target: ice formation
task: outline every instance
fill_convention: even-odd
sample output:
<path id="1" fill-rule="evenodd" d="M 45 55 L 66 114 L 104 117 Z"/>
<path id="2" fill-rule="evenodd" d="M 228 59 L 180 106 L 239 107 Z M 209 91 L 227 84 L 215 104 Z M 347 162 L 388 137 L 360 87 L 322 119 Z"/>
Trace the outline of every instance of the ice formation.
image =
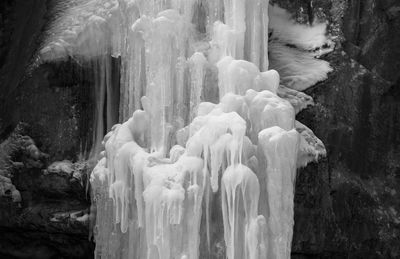
<path id="1" fill-rule="evenodd" d="M 325 155 L 324 146 L 308 127 L 295 120 L 295 114 L 313 103 L 313 99 L 300 91 L 325 78 L 330 69 L 329 64 L 314 57 L 325 52 L 331 43 L 325 34 L 326 24 L 298 25 L 293 22 L 287 12 L 262 0 L 76 0 L 65 3 L 63 14 L 55 22 L 41 52 L 41 59 L 45 61 L 58 60 L 68 56 L 93 63 L 98 85 L 96 138 L 101 137 L 106 124 L 109 131 L 104 137 L 99 160 L 91 175 L 93 202 L 91 217 L 96 216 L 94 230 L 97 258 L 181 258 L 200 258 L 200 244 L 210 249 L 210 214 L 212 197 L 220 197 L 220 216 L 223 220 L 226 255 L 229 259 L 290 258 L 293 229 L 293 205 L 296 170 Z M 110 56 L 120 57 L 120 81 L 119 124 L 112 126 L 111 119 L 103 123 L 103 114 L 108 114 L 113 87 L 110 77 Z M 95 153 L 101 150 L 99 141 Z"/>

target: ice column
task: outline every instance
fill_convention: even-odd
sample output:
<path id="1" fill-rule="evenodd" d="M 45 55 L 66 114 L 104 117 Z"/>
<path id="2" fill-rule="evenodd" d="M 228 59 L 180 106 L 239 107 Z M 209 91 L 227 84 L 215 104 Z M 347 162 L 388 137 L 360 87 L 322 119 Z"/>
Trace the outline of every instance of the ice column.
<path id="1" fill-rule="evenodd" d="M 258 135 L 259 141 L 259 147 L 263 152 L 266 159 L 266 163 L 267 167 L 265 172 L 266 176 L 266 186 L 268 194 L 268 258 L 290 258 L 291 244 L 294 222 L 293 218 L 294 214 L 293 210 L 294 202 L 294 189 L 296 173 L 297 154 L 300 140 L 298 132 L 294 129 L 287 131 L 277 126 L 262 130 Z"/>
<path id="2" fill-rule="evenodd" d="M 176 10 L 170 9 L 162 12 L 153 20 L 145 22 L 149 24 L 148 30 L 145 34 L 146 62 L 148 67 L 147 74 L 146 100 L 147 104 L 143 107 L 150 114 L 151 126 L 151 150 L 160 152 L 165 155 L 169 148 L 171 135 L 177 128 L 183 126 L 183 118 L 181 109 L 184 107 L 183 100 L 184 89 L 183 82 L 184 78 L 179 73 L 185 64 L 185 53 L 189 32 L 189 28 L 182 16 Z"/>
<path id="3" fill-rule="evenodd" d="M 229 166 L 225 171 L 222 178 L 222 206 L 224 226 L 224 237 L 227 248 L 226 249 L 228 258 L 241 258 L 245 259 L 249 258 L 253 259 L 266 258 L 266 243 L 263 237 L 264 233 L 256 233 L 259 232 L 264 232 L 265 224 L 259 225 L 259 222 L 265 221 L 264 216 L 258 216 L 259 184 L 257 177 L 249 168 L 241 164 Z"/>
<path id="4" fill-rule="evenodd" d="M 203 88 L 203 83 L 204 83 L 207 61 L 203 53 L 199 52 L 195 52 L 189 60 L 190 64 L 190 73 L 191 77 L 190 92 L 190 115 L 189 117 L 190 121 L 193 120 L 197 113 L 198 106 L 201 101 L 201 96 Z"/>

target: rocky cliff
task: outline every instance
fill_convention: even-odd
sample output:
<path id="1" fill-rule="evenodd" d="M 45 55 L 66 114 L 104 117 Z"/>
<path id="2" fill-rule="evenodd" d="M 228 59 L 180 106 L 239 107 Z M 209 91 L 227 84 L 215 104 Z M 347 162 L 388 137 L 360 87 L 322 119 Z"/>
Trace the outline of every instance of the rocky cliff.
<path id="1" fill-rule="evenodd" d="M 280 5 L 290 11 L 299 23 L 312 23 L 321 19 L 330 21 L 330 33 L 335 37 L 336 49 L 324 57 L 335 68 L 327 80 L 307 90 L 317 104 L 299 113 L 298 120 L 309 126 L 326 145 L 328 157 L 318 164 L 313 164 L 299 171 L 296 184 L 295 207 L 295 231 L 293 243 L 293 258 L 400 258 L 400 51 L 400 3 L 395 0 L 274 0 Z M 53 1 L 25 0 L 9 0 L 0 2 L 0 83 L 2 91 L 0 95 L 0 220 L 0 258 L 91 258 L 94 244 L 89 241 L 88 209 L 90 205 L 86 180 L 91 164 L 82 161 L 91 142 L 94 92 L 90 69 L 71 60 L 33 67 L 35 54 L 49 21 L 56 12 Z"/>

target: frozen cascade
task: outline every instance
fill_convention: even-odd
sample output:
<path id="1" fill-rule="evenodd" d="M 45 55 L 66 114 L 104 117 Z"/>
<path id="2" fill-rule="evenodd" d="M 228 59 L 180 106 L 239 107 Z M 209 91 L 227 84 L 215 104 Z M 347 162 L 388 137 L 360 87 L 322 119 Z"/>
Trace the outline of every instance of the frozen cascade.
<path id="1" fill-rule="evenodd" d="M 328 63 L 315 58 L 331 50 L 332 43 L 326 35 L 326 24 L 302 25 L 294 23 L 286 11 L 263 0 L 69 0 L 61 5 L 62 13 L 53 23 L 39 56 L 40 62 L 50 62 L 70 57 L 90 64 L 94 71 L 97 90 L 93 155 L 98 161 L 91 175 L 93 231 L 96 243 L 95 258 L 129 258 L 170 259 L 199 258 L 209 255 L 213 237 L 210 232 L 212 225 L 211 210 L 222 218 L 226 257 L 231 259 L 290 258 L 293 223 L 294 189 L 297 169 L 326 155 L 324 145 L 309 128 L 294 119 L 297 112 L 313 104 L 312 98 L 300 91 L 325 78 L 331 69 Z M 113 111 L 116 92 L 111 63 L 112 58 L 119 58 L 119 125 Z"/>

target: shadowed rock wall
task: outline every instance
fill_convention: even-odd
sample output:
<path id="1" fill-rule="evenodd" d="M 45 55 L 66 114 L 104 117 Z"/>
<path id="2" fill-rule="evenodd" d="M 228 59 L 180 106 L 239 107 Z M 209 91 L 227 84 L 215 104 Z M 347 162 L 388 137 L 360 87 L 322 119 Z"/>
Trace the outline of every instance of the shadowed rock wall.
<path id="1" fill-rule="evenodd" d="M 307 22 L 322 18 L 330 20 L 330 31 L 336 38 L 336 50 L 323 58 L 329 61 L 334 69 L 327 80 L 306 91 L 314 98 L 316 105 L 299 114 L 298 120 L 308 125 L 326 145 L 328 156 L 324 162 L 309 166 L 298 173 L 296 188 L 295 207 L 295 231 L 293 243 L 293 258 L 400 258 L 400 252 L 400 84 L 400 1 L 374 0 L 288 1 L 282 0 L 278 4 L 291 10 L 298 21 Z"/>
<path id="2" fill-rule="evenodd" d="M 90 80 L 90 71 L 83 72 L 84 68 L 70 61 L 61 62 L 56 64 L 45 64 L 38 67 L 32 66 L 35 54 L 52 13 L 53 1 L 31 0 L 6 0 L 0 2 L 0 169 L 0 258 L 91 258 L 93 254 L 94 244 L 89 241 L 88 221 L 81 217 L 87 213 L 90 203 L 85 184 L 88 166 L 83 163 L 73 164 L 70 169 L 49 171 L 48 166 L 54 161 L 68 159 L 76 162 L 84 149 L 91 146 L 91 131 L 93 108 L 93 86 Z M 9 180 L 21 194 L 22 202 L 18 203 L 13 202 Z"/>

